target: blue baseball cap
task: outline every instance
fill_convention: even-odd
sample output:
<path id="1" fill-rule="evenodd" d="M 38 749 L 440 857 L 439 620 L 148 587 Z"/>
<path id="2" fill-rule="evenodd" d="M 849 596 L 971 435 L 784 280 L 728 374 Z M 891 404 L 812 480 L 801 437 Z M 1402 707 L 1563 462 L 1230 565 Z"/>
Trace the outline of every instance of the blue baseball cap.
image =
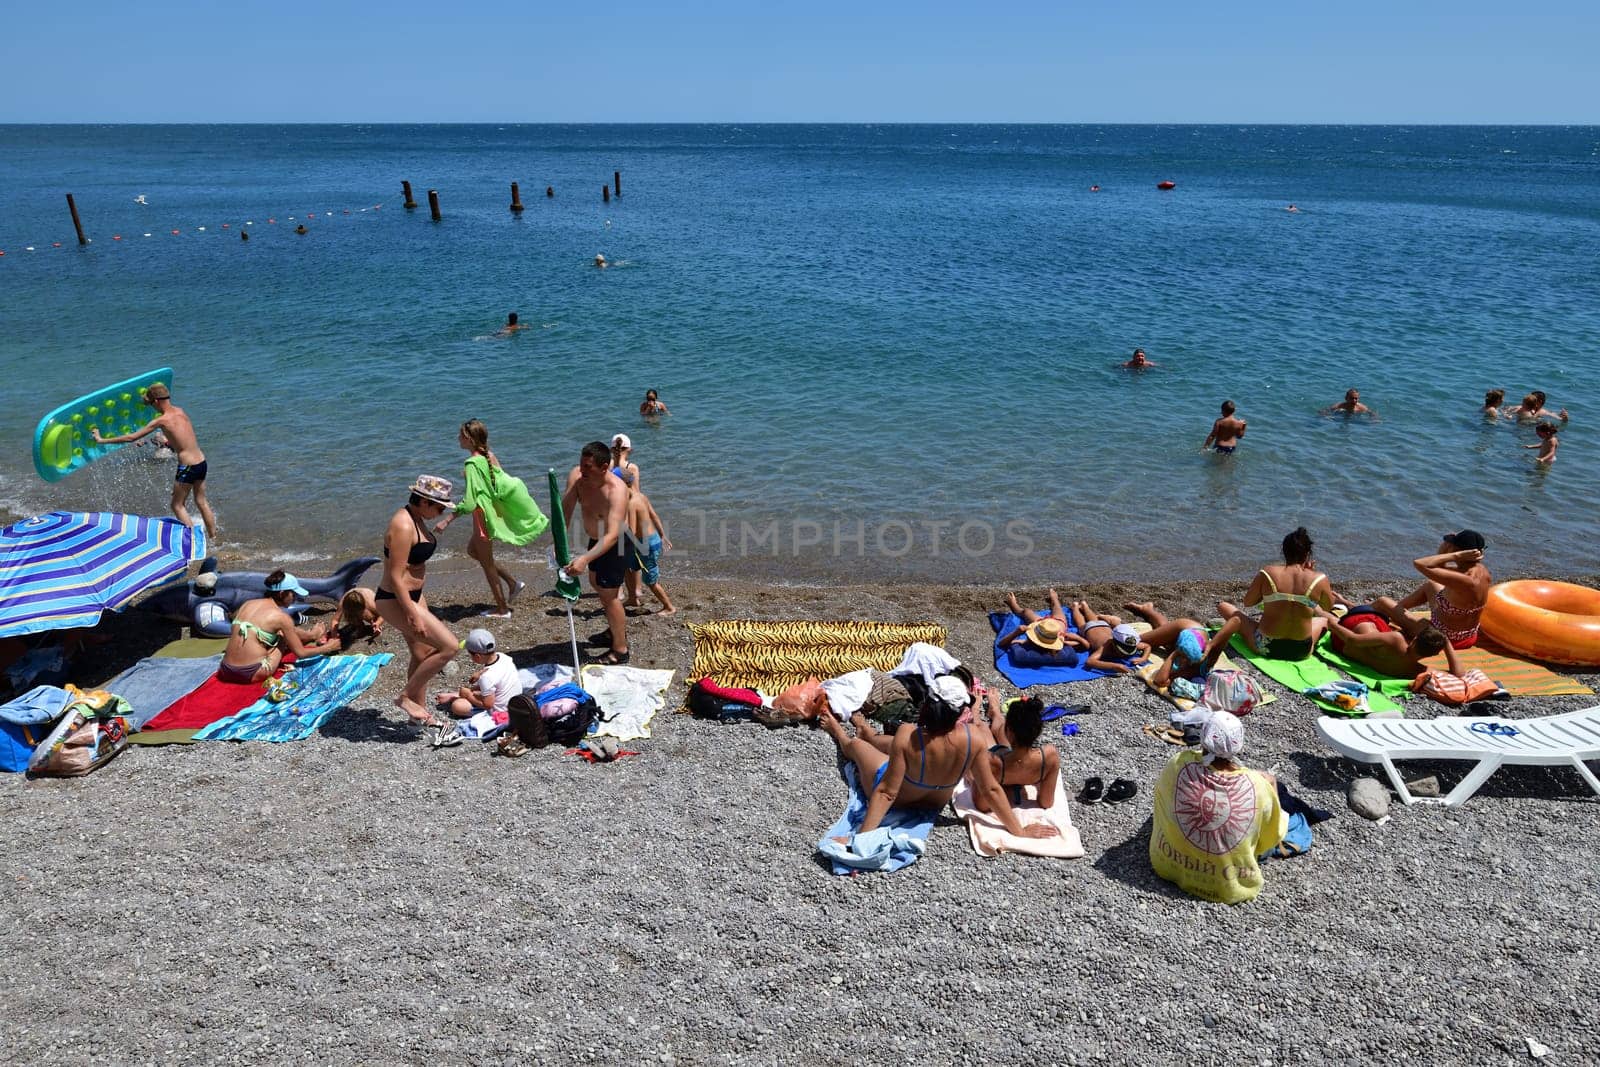
<path id="1" fill-rule="evenodd" d="M 281 581 L 275 584 L 267 584 L 265 589 L 269 592 L 277 592 L 290 591 L 302 597 L 310 597 L 309 591 L 302 586 L 295 575 L 285 572 L 284 576 Z"/>

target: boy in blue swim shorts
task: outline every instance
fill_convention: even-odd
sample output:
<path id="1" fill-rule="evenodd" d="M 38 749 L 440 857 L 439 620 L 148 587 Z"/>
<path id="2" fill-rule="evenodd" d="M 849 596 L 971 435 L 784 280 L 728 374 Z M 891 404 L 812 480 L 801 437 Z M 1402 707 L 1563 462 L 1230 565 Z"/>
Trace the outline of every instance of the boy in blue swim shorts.
<path id="1" fill-rule="evenodd" d="M 631 472 L 626 472 L 622 479 L 628 487 L 628 504 L 627 523 L 629 539 L 627 558 L 628 573 L 627 577 L 628 595 L 624 602 L 624 608 L 642 607 L 639 591 L 641 580 L 662 606 L 657 614 L 665 616 L 675 614 L 676 610 L 659 579 L 660 557 L 672 544 L 661 535 L 664 526 L 647 496 L 640 491 Z"/>

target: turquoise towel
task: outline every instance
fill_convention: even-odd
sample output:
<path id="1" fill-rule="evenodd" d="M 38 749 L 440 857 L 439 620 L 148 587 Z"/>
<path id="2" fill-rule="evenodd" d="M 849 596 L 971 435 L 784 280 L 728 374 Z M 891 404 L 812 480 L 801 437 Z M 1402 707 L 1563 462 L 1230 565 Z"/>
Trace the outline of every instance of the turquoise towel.
<path id="1" fill-rule="evenodd" d="M 842 765 L 841 774 L 849 790 L 849 797 L 843 814 L 818 842 L 818 851 L 830 860 L 834 875 L 851 874 L 858 870 L 896 871 L 910 865 L 922 855 L 939 809 L 891 809 L 882 822 L 880 830 L 853 840 L 854 850 L 831 839 L 837 836 L 854 835 L 865 816 L 870 796 L 862 791 L 855 764 L 847 761 Z"/>
<path id="2" fill-rule="evenodd" d="M 346 707 L 373 684 L 382 665 L 392 659 L 391 653 L 372 655 L 348 655 L 304 661 L 290 675 L 296 686 L 288 699 L 275 703 L 265 697 L 236 714 L 211 724 L 195 734 L 194 740 L 254 740 L 274 742 L 304 740 L 342 708 Z"/>

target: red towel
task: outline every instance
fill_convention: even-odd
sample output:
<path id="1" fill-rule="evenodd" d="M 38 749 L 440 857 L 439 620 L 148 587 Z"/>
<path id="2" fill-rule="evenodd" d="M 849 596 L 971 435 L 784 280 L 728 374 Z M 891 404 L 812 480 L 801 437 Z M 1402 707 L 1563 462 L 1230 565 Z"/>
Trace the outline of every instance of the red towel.
<path id="1" fill-rule="evenodd" d="M 224 681 L 214 674 L 193 691 L 171 704 L 143 726 L 144 732 L 184 729 L 197 730 L 245 709 L 265 695 L 265 686 L 260 683 L 235 683 Z"/>

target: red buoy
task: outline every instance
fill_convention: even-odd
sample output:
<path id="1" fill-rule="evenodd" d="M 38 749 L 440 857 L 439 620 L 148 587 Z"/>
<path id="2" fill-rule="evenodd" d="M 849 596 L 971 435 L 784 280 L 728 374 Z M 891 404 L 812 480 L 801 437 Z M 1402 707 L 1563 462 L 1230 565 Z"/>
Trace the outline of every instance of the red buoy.
<path id="1" fill-rule="evenodd" d="M 1164 181 L 1158 182 L 1156 187 L 1160 190 L 1170 190 L 1175 189 L 1175 182 L 1168 180 Z"/>

